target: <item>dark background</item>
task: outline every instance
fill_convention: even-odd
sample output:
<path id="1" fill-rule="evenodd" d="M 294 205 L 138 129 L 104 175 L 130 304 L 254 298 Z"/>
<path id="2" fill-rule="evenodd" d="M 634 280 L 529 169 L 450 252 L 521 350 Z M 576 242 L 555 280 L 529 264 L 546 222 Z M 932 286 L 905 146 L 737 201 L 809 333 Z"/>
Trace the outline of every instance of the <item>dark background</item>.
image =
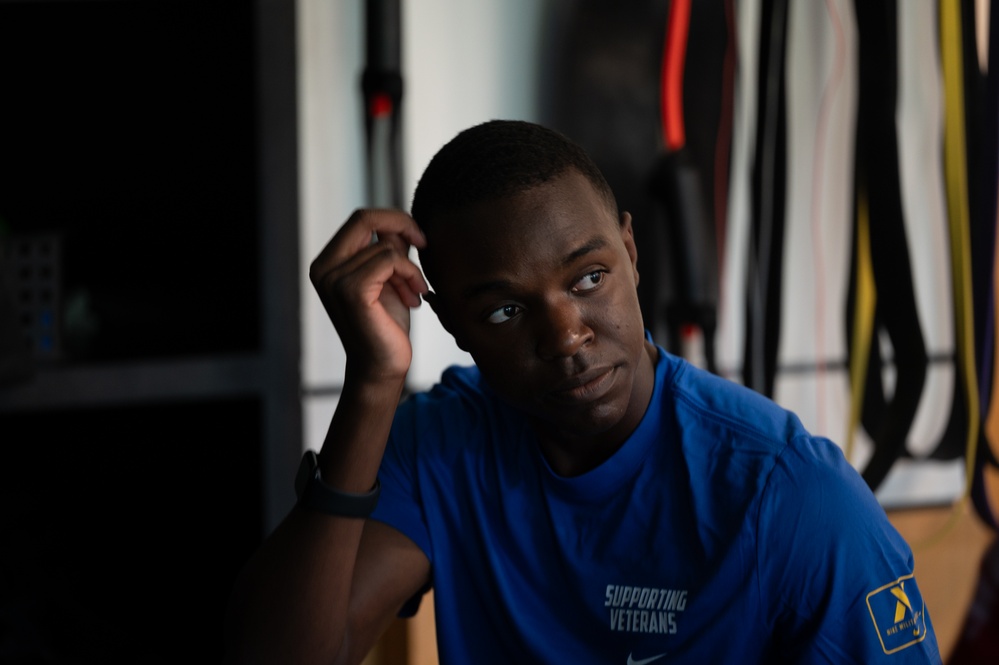
<path id="1" fill-rule="evenodd" d="M 206 394 L 174 368 L 256 358 L 265 348 L 263 292 L 259 27 L 255 1 L 68 1 L 0 2 L 0 247 L 28 247 L 44 236 L 59 250 L 53 264 L 22 262 L 7 283 L 32 375 L 0 382 L 0 663 L 132 663 L 217 662 L 221 659 L 223 610 L 236 573 L 263 532 L 262 459 L 267 416 L 265 401 L 251 384 Z M 143 375 L 171 377 L 172 386 L 144 386 L 141 397 L 132 397 L 113 377 Z M 37 333 L 39 310 L 59 324 L 44 344 Z M 44 294 L 32 276 L 57 271 Z M 85 387 L 76 394 L 61 386 L 64 375 Z M 14 398 L 37 384 L 53 386 Z"/>

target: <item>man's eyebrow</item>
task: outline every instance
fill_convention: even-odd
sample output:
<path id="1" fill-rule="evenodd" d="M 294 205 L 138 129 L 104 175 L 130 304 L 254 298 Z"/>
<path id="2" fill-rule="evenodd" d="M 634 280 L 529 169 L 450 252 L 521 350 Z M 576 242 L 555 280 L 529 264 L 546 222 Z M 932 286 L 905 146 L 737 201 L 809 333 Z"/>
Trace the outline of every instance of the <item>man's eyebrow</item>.
<path id="1" fill-rule="evenodd" d="M 596 236 L 568 254 L 562 260 L 562 266 L 568 266 L 580 258 L 588 254 L 608 246 L 608 240 L 602 236 Z M 471 299 L 477 296 L 493 291 L 499 291 L 511 289 L 514 284 L 508 280 L 498 279 L 477 284 L 472 286 L 462 294 L 467 299 Z"/>
<path id="2" fill-rule="evenodd" d="M 495 280 L 493 281 L 485 282 L 474 285 L 465 291 L 462 295 L 467 299 L 471 299 L 475 297 L 491 291 L 499 291 L 509 289 L 513 284 L 507 280 Z"/>
<path id="3" fill-rule="evenodd" d="M 603 236 L 597 236 L 586 242 L 586 243 L 570 253 L 563 259 L 562 264 L 566 266 L 574 262 L 578 259 L 592 252 L 602 249 L 608 245 L 607 239 Z"/>

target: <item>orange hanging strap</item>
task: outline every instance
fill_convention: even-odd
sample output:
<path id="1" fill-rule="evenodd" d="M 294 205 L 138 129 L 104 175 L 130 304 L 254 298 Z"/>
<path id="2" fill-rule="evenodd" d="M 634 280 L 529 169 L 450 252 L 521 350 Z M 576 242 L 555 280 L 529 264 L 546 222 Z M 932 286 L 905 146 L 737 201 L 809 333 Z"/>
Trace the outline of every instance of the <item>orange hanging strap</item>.
<path id="1" fill-rule="evenodd" d="M 687 42 L 689 30 L 691 7 L 690 0 L 673 0 L 670 7 L 663 56 L 661 86 L 661 107 L 663 140 L 667 152 L 674 152 L 685 146 L 685 130 L 683 114 L 683 82 Z"/>

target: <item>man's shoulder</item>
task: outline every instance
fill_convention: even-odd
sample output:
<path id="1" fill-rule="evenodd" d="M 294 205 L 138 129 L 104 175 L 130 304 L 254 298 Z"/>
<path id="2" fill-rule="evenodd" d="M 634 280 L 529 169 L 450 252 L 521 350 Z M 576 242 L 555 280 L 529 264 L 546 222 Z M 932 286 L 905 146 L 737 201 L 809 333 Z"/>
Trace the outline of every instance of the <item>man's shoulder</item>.
<path id="1" fill-rule="evenodd" d="M 494 431 L 505 421 L 519 421 L 518 414 L 489 387 L 477 368 L 473 366 L 451 366 L 444 371 L 439 381 L 428 389 L 412 393 L 406 397 L 400 405 L 396 415 L 397 426 L 403 425 L 424 433 L 436 430 L 443 431 L 462 430 L 467 438 L 477 431 Z"/>
<path id="2" fill-rule="evenodd" d="M 718 442 L 727 442 L 779 452 L 784 446 L 797 438 L 810 436 L 796 414 L 779 405 L 771 399 L 729 378 L 714 374 L 673 356 L 669 356 L 664 360 L 675 365 L 666 374 L 666 383 L 662 395 L 663 402 L 671 410 L 682 433 L 707 436 Z"/>
<path id="3" fill-rule="evenodd" d="M 482 377 L 478 368 L 474 365 L 466 366 L 453 365 L 444 370 L 438 382 L 426 389 L 410 394 L 402 405 L 412 405 L 408 408 L 423 409 L 431 409 L 445 406 L 452 409 L 461 403 L 484 405 L 496 403 L 497 399 Z"/>

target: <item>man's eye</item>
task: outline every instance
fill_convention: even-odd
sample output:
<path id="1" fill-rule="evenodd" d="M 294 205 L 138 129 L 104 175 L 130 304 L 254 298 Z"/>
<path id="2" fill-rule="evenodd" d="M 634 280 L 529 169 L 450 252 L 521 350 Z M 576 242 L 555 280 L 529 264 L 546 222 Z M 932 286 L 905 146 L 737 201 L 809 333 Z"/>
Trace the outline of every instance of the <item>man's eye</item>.
<path id="1" fill-rule="evenodd" d="M 576 292 L 592 290 L 601 284 L 605 276 L 605 272 L 601 270 L 588 273 L 573 286 L 572 290 Z"/>
<path id="2" fill-rule="evenodd" d="M 520 307 L 516 305 L 505 305 L 490 313 L 487 319 L 488 322 L 496 324 L 504 322 L 512 318 L 520 312 Z"/>

